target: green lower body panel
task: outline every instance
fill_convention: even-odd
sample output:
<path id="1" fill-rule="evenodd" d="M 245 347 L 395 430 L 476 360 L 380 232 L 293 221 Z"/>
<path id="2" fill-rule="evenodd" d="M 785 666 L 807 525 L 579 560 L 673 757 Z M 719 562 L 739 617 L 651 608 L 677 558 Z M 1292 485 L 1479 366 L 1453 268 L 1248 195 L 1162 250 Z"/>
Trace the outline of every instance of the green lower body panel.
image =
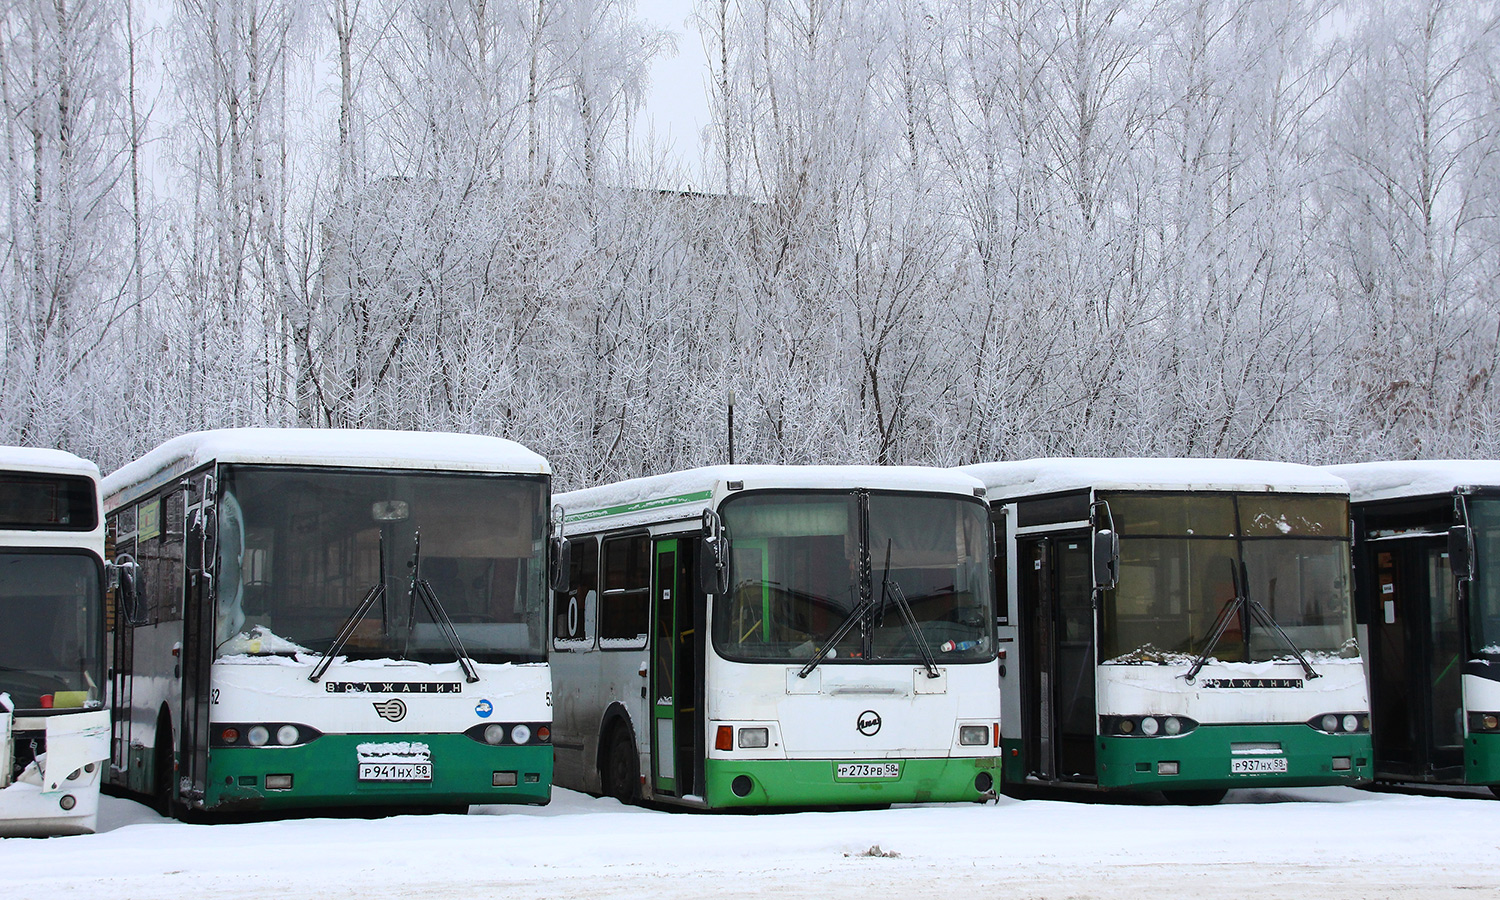
<path id="1" fill-rule="evenodd" d="M 1213 790 L 1260 787 L 1356 785 L 1372 780 L 1372 741 L 1368 734 L 1329 735 L 1299 723 L 1201 726 L 1184 735 L 1172 737 L 1098 736 L 1096 761 L 1097 787 L 1109 790 Z M 1005 782 L 1020 785 L 1029 775 L 1020 739 L 1002 742 Z M 1234 772 L 1234 761 L 1268 770 L 1285 763 L 1285 771 Z M 1250 745 L 1278 745 L 1281 752 L 1236 752 L 1237 743 L 1243 751 Z M 1267 762 L 1244 763 L 1253 759 Z"/>
<path id="2" fill-rule="evenodd" d="M 1205 725 L 1176 737 L 1134 737 L 1104 736 L 1097 739 L 1097 771 L 1099 787 L 1109 789 L 1191 790 L 1364 784 L 1372 778 L 1372 746 L 1369 734 L 1330 735 L 1300 723 L 1292 724 Z M 1250 745 L 1279 746 L 1279 752 L 1257 752 Z M 1260 769 L 1256 771 L 1235 771 L 1236 765 Z M 1176 774 L 1168 774 L 1175 762 Z"/>
<path id="3" fill-rule="evenodd" d="M 712 808 L 749 807 L 835 807 L 917 802 L 947 802 L 978 801 L 988 798 L 999 785 L 999 760 L 993 757 L 965 758 L 878 760 L 869 762 L 900 763 L 899 778 L 837 778 L 837 764 L 854 760 L 758 760 L 744 761 L 713 759 L 705 760 L 706 802 Z"/>
<path id="4" fill-rule="evenodd" d="M 547 804 L 551 794 L 553 754 L 551 745 L 517 746 L 490 746 L 460 734 L 415 734 L 411 735 L 324 735 L 307 744 L 293 747 L 214 747 L 209 756 L 205 809 L 211 811 L 241 811 L 347 807 L 452 806 L 472 804 Z M 357 745 L 371 742 L 415 742 L 427 745 L 432 756 L 430 781 L 359 781 Z M 269 775 L 291 776 L 289 788 L 267 789 L 266 780 Z"/>
<path id="5" fill-rule="evenodd" d="M 1478 785 L 1500 785 L 1500 733 L 1469 734 L 1466 740 L 1466 770 L 1465 775 L 1467 783 Z"/>

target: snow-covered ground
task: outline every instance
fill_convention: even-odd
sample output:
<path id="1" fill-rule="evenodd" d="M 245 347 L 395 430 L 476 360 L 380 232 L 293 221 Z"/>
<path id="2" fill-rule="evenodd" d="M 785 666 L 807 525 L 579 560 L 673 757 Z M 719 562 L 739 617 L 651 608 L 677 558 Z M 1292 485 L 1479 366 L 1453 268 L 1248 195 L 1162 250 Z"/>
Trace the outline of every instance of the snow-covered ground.
<path id="1" fill-rule="evenodd" d="M 1037 900 L 1044 898 L 1408 898 L 1500 898 L 1500 802 L 1475 796 L 1417 796 L 1328 788 L 1278 791 L 1235 791 L 1222 806 L 1197 808 L 1003 799 L 997 804 L 915 806 L 880 811 L 738 815 L 703 815 L 643 810 L 559 789 L 545 809 L 477 807 L 467 816 L 319 819 L 204 826 L 170 822 L 129 801 L 105 797 L 97 836 L 0 840 L 0 895 L 8 900 L 280 898 L 610 898 L 847 897 Z"/>

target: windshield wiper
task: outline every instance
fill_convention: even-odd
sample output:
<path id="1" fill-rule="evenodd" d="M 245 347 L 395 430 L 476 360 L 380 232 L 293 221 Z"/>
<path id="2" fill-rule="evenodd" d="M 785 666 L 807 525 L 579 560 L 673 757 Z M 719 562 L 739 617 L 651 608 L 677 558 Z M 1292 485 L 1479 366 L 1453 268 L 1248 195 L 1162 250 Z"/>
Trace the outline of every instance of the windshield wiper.
<path id="1" fill-rule="evenodd" d="M 863 620 L 873 606 L 872 601 L 867 597 L 863 597 L 828 640 L 821 645 L 811 659 L 798 673 L 799 678 L 807 678 L 836 646 L 849 632 L 857 622 Z"/>
<path id="2" fill-rule="evenodd" d="M 315 683 L 321 679 L 337 654 L 353 634 L 360 623 L 377 601 L 384 601 L 386 590 L 384 580 L 385 567 L 384 538 L 382 532 L 379 542 L 379 581 L 369 589 L 365 597 L 344 622 L 336 638 L 308 676 L 309 681 Z"/>
<path id="3" fill-rule="evenodd" d="M 1252 617 L 1258 616 L 1263 624 L 1275 630 L 1280 636 L 1303 669 L 1308 681 L 1321 676 L 1313 668 L 1302 652 L 1262 604 L 1247 595 L 1245 601 L 1251 612 Z M 1272 593 L 1274 593 L 1274 579 L 1272 579 Z"/>
<path id="4" fill-rule="evenodd" d="M 889 573 L 892 543 L 889 538 L 882 579 L 882 593 L 879 610 L 883 617 L 886 595 L 894 596 L 905 625 L 914 637 L 921 652 L 928 677 L 934 679 L 940 677 L 940 673 L 935 663 L 935 659 L 927 642 L 916 621 L 909 603 L 899 583 L 889 579 Z"/>
<path id="5" fill-rule="evenodd" d="M 420 577 L 420 530 L 414 536 L 414 555 L 410 565 L 412 572 L 410 595 L 411 600 L 403 658 L 407 653 L 416 622 L 416 603 L 420 600 L 435 624 L 457 655 L 457 660 L 463 670 L 468 683 L 479 682 L 479 676 L 473 662 L 464 649 L 451 620 L 429 583 Z"/>
<path id="6" fill-rule="evenodd" d="M 1308 681 L 1320 677 L 1300 650 L 1262 604 L 1247 595 L 1248 575 L 1243 572 L 1243 563 L 1237 568 L 1234 561 L 1230 559 L 1231 579 L 1234 592 L 1234 598 L 1225 604 L 1216 619 L 1208 641 L 1193 663 L 1188 672 L 1183 676 L 1188 683 L 1192 684 L 1233 619 L 1233 615 L 1243 606 L 1249 610 L 1250 616 L 1279 634 L 1303 669 Z"/>

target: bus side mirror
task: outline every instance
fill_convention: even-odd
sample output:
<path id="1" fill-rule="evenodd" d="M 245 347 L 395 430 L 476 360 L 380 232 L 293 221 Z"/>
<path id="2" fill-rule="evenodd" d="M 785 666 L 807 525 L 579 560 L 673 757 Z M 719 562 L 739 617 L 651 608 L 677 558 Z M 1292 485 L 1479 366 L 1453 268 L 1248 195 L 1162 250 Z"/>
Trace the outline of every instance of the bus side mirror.
<path id="1" fill-rule="evenodd" d="M 1448 531 L 1448 551 L 1450 568 L 1456 580 L 1462 583 L 1473 579 L 1472 535 L 1468 525 L 1454 525 Z"/>
<path id="2" fill-rule="evenodd" d="M 550 539 L 549 579 L 551 590 L 557 593 L 567 593 L 571 586 L 571 543 L 560 535 Z"/>
<path id="3" fill-rule="evenodd" d="M 700 590 L 705 594 L 721 595 L 728 592 L 728 541 L 723 532 L 721 520 L 714 510 L 705 510 L 703 514 L 701 539 L 698 544 L 697 567 Z"/>
<path id="4" fill-rule="evenodd" d="M 1103 591 L 1114 589 L 1117 585 L 1119 573 L 1119 539 L 1117 533 L 1112 530 L 1104 529 L 1095 532 L 1093 538 L 1093 577 L 1095 589 Z"/>
<path id="5" fill-rule="evenodd" d="M 141 609 L 140 595 L 137 581 L 138 565 L 129 555 L 123 555 L 116 562 L 111 564 L 113 580 L 117 589 L 119 613 L 126 625 L 132 626 L 146 624 Z"/>
<path id="6" fill-rule="evenodd" d="M 204 514 L 200 508 L 192 511 L 192 517 L 185 536 L 184 557 L 185 567 L 190 571 L 201 571 L 204 567 L 204 546 L 206 539 Z"/>

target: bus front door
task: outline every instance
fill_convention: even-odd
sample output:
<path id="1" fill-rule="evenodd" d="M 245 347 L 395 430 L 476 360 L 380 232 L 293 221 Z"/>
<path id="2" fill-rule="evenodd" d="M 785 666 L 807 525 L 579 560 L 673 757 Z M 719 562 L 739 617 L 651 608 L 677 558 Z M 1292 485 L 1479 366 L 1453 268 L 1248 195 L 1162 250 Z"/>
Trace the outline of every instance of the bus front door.
<path id="1" fill-rule="evenodd" d="M 1020 616 L 1023 629 L 1023 742 L 1027 774 L 1042 781 L 1097 782 L 1094 744 L 1097 734 L 1095 691 L 1095 639 L 1090 547 L 1087 532 L 1022 539 L 1018 542 Z"/>
<path id="2" fill-rule="evenodd" d="M 678 797 L 701 795 L 704 748 L 702 669 L 702 641 L 706 604 L 698 594 L 692 566 L 695 558 L 693 538 L 656 540 L 652 580 L 652 614 L 653 628 L 651 658 L 652 729 L 651 748 L 653 792 Z"/>
<path id="3" fill-rule="evenodd" d="M 198 808 L 205 799 L 208 772 L 211 666 L 215 641 L 214 628 L 215 598 L 211 573 L 214 567 L 212 529 L 208 519 L 215 514 L 212 498 L 204 499 L 212 483 L 211 477 L 200 474 L 193 478 L 195 490 L 186 495 L 200 500 L 186 510 L 184 542 L 192 545 L 184 555 L 183 636 L 181 654 L 182 676 L 182 715 L 180 735 L 179 798 L 184 805 Z"/>
<path id="4" fill-rule="evenodd" d="M 1455 782 L 1463 781 L 1463 716 L 1460 673 L 1464 648 L 1456 595 L 1444 537 L 1391 539 L 1372 544 L 1374 560 L 1374 602 L 1370 610 L 1372 718 L 1376 770 L 1379 775 L 1424 781 Z"/>

